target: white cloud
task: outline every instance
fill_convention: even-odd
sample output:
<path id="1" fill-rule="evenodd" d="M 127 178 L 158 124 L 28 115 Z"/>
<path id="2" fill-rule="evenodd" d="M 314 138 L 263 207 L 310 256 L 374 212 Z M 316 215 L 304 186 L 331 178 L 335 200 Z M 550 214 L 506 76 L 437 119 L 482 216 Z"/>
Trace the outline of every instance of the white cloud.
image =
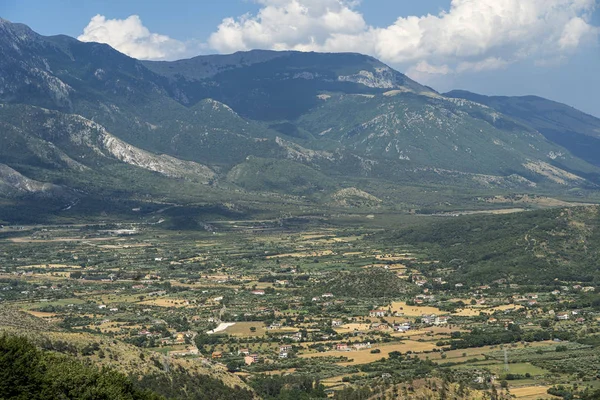
<path id="1" fill-rule="evenodd" d="M 552 64 L 563 60 L 587 42 L 597 41 L 600 29 L 590 23 L 597 0 L 451 0 L 448 10 L 435 15 L 398 17 L 393 24 L 383 27 L 369 25 L 361 14 L 358 0 L 253 0 L 261 6 L 257 13 L 225 18 L 205 44 L 178 41 L 167 36 L 150 32 L 136 14 L 124 19 L 108 19 L 101 15 L 94 16 L 79 39 L 109 44 L 118 50 L 136 58 L 145 59 L 174 59 L 192 55 L 202 48 L 224 53 L 259 48 L 263 49 L 308 51 L 359 52 L 374 56 L 427 82 L 429 77 L 505 68 L 513 63 L 528 60 L 539 66 Z"/>
<path id="2" fill-rule="evenodd" d="M 280 49 L 306 49 L 317 48 L 331 37 L 338 34 L 348 34 L 359 35 L 367 29 L 367 25 L 361 14 L 352 8 L 356 3 L 342 0 L 257 0 L 263 6 L 256 16 L 247 14 L 237 18 L 227 18 L 222 21 L 216 32 L 211 35 L 208 42 L 209 46 L 221 52 L 230 52 L 257 48 Z"/>
<path id="3" fill-rule="evenodd" d="M 495 70 L 505 68 L 510 65 L 510 62 L 497 57 L 490 57 L 483 60 L 474 62 L 470 62 L 468 61 L 459 63 L 455 70 L 460 73 L 467 71 L 482 72 L 480 71 Z"/>
<path id="4" fill-rule="evenodd" d="M 559 42 L 560 48 L 563 49 L 574 48 L 578 47 L 582 39 L 594 33 L 594 31 L 598 32 L 598 28 L 593 27 L 580 17 L 574 17 L 565 25 Z"/>
<path id="5" fill-rule="evenodd" d="M 186 52 L 186 45 L 181 42 L 164 35 L 152 33 L 144 26 L 139 16 L 133 15 L 125 19 L 106 19 L 106 17 L 101 15 L 96 15 L 91 19 L 89 23 L 84 29 L 83 34 L 78 37 L 79 41 L 90 42 L 95 42 L 108 44 L 114 48 L 132 57 L 139 59 L 151 59 L 156 60 L 177 58 Z"/>
<path id="6" fill-rule="evenodd" d="M 399 17 L 392 25 L 385 27 L 369 26 L 356 6 L 357 2 L 341 0 L 257 0 L 262 6 L 256 15 L 247 14 L 237 18 L 226 18 L 211 36 L 207 45 L 220 52 L 230 52 L 255 48 L 283 50 L 288 49 L 307 51 L 350 51 L 370 54 L 388 63 L 422 74 L 447 74 L 504 68 L 513 62 L 531 59 L 559 59 L 574 51 L 587 40 L 597 40 L 599 29 L 589 22 L 596 4 L 596 0 L 452 0 L 448 10 L 436 15 Z"/>

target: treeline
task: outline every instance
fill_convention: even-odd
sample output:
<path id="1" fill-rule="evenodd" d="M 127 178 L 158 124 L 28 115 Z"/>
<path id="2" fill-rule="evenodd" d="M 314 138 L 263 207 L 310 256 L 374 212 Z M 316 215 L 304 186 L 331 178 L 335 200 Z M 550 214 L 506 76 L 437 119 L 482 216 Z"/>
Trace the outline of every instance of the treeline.
<path id="1" fill-rule="evenodd" d="M 38 400 L 55 399 L 90 400 L 164 400 L 168 399 L 205 400 L 251 400 L 256 397 L 251 390 L 239 387 L 229 387 L 220 380 L 204 375 L 193 375 L 181 367 L 166 373 L 156 373 L 133 379 L 112 369 L 105 368 L 101 369 L 82 362 L 70 355 L 40 349 L 28 339 L 19 336 L 4 335 L 0 337 L 0 399 Z M 51 349 L 72 354 L 78 354 L 69 344 L 59 344 Z M 95 345 L 90 345 L 90 351 L 98 350 Z"/>
<path id="2" fill-rule="evenodd" d="M 168 399 L 219 400 L 253 400 L 255 397 L 253 392 L 238 386 L 232 387 L 227 386 L 221 381 L 208 376 L 192 375 L 181 367 L 176 370 L 169 373 L 157 373 L 143 376 L 137 383 L 139 387 L 153 392 L 163 396 Z"/>
<path id="3" fill-rule="evenodd" d="M 516 283 L 555 285 L 555 281 L 600 282 L 600 271 L 597 267 L 600 263 L 600 218 L 591 208 L 574 208 L 567 211 L 558 209 L 489 216 L 467 216 L 450 219 L 437 219 L 432 222 L 384 234 L 381 240 L 426 247 L 431 257 L 439 260 L 460 271 L 460 275 L 447 277 L 451 283 L 460 282 L 466 285 L 488 283 L 505 277 Z M 581 224 L 585 224 L 586 230 L 578 228 Z"/>
<path id="4" fill-rule="evenodd" d="M 0 339 L 0 399 L 17 399 L 38 400 L 54 399 L 109 400 L 159 400 L 164 398 L 154 393 L 137 388 L 129 378 L 122 374 L 110 369 L 99 369 L 90 365 L 86 365 L 71 357 L 42 351 L 25 338 L 13 336 L 3 335 Z"/>
<path id="5" fill-rule="evenodd" d="M 319 295 L 328 291 L 336 296 L 356 298 L 379 298 L 396 296 L 410 292 L 411 286 L 404 280 L 399 278 L 396 273 L 380 268 L 372 268 L 349 273 L 343 273 L 331 274 L 331 278 L 327 281 L 320 284 L 313 290 L 313 295 Z"/>
<path id="6" fill-rule="evenodd" d="M 504 331 L 489 331 L 476 329 L 469 333 L 457 333 L 453 335 L 454 339 L 449 342 L 451 349 L 463 349 L 477 347 L 489 346 L 514 343 L 523 341 L 526 342 L 537 342 L 555 339 L 564 340 L 571 340 L 573 335 L 571 332 L 563 331 L 559 331 L 553 332 L 545 330 L 525 331 L 518 329 Z"/>
<path id="7" fill-rule="evenodd" d="M 282 376 L 277 375 L 273 376 L 259 376 L 252 379 L 250 384 L 260 397 L 266 400 L 299 400 L 322 399 L 327 398 L 325 391 L 325 387 L 321 384 L 319 379 L 304 375 L 290 375 Z"/>

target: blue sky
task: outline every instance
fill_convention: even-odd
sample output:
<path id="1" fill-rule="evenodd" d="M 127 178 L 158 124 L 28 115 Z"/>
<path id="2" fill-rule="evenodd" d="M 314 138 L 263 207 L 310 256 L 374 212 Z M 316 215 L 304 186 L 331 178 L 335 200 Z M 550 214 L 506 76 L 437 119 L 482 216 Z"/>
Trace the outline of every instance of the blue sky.
<path id="1" fill-rule="evenodd" d="M 572 105 L 600 117 L 600 53 L 599 38 L 600 14 L 597 0 L 366 0 L 359 1 L 343 0 L 172 0 L 168 1 L 134 0 L 0 0 L 0 16 L 14 22 L 22 22 L 43 35 L 65 34 L 88 41 L 102 41 L 136 58 L 159 59 L 174 59 L 209 53 L 225 53 L 253 48 L 290 49 L 324 51 L 354 51 L 371 54 L 417 80 L 438 90 L 465 89 L 484 94 L 514 95 L 535 94 Z"/>

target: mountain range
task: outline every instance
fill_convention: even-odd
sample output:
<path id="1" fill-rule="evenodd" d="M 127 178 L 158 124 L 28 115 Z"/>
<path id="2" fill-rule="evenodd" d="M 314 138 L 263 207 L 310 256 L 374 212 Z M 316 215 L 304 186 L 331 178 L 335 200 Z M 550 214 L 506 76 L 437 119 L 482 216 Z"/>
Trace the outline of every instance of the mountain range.
<path id="1" fill-rule="evenodd" d="M 171 62 L 138 61 L 104 44 L 82 42 L 66 36 L 43 37 L 26 26 L 0 19 L 0 210 L 0 219 L 10 219 L 16 205 L 47 206 L 53 213 L 99 203 L 120 202 L 142 204 L 218 204 L 236 208 L 236 200 L 270 205 L 273 201 L 342 207 L 419 206 L 418 200 L 401 196 L 411 188 L 441 189 L 459 192 L 495 193 L 499 191 L 586 196 L 600 185 L 600 120 L 565 105 L 536 97 L 488 97 L 458 90 L 443 94 L 416 82 L 372 57 L 356 54 L 334 54 L 262 51 L 206 56 Z"/>

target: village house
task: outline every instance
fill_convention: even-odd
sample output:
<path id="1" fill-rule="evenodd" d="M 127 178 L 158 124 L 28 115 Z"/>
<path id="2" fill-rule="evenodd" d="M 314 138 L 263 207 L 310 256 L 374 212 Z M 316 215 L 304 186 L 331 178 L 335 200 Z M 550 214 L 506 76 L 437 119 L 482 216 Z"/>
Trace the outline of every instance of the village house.
<path id="1" fill-rule="evenodd" d="M 434 321 L 434 325 L 444 325 L 448 323 L 449 317 L 447 316 L 438 316 L 440 317 L 436 317 Z"/>
<path id="2" fill-rule="evenodd" d="M 266 329 L 271 330 L 276 330 L 281 328 L 281 323 L 277 322 L 274 322 Z"/>
<path id="3" fill-rule="evenodd" d="M 331 293 L 326 293 L 321 296 L 323 298 L 331 298 L 335 296 Z"/>
<path id="4" fill-rule="evenodd" d="M 421 300 L 424 302 L 431 302 L 435 300 L 435 296 L 433 295 L 428 295 L 420 294 L 415 297 L 414 301 Z"/>
<path id="5" fill-rule="evenodd" d="M 429 315 L 425 314 L 424 313 L 421 317 L 421 322 L 424 324 L 431 325 L 434 323 L 437 316 L 434 314 Z"/>
<path id="6" fill-rule="evenodd" d="M 214 359 L 220 359 L 224 356 L 223 355 L 221 351 L 216 351 L 212 353 L 211 358 Z"/>
<path id="7" fill-rule="evenodd" d="M 348 351 L 350 350 L 347 344 L 345 343 L 341 343 L 336 345 L 336 350 L 339 351 Z"/>
<path id="8" fill-rule="evenodd" d="M 248 348 L 243 348 L 238 351 L 238 355 L 250 356 L 250 352 Z"/>
<path id="9" fill-rule="evenodd" d="M 265 291 L 263 290 L 254 290 L 250 292 L 252 293 L 250 294 L 257 295 L 265 295 Z"/>
<path id="10" fill-rule="evenodd" d="M 389 325 L 381 323 L 373 323 L 370 327 L 371 330 L 382 332 L 392 329 L 389 326 Z"/>
<path id="11" fill-rule="evenodd" d="M 292 346 L 290 345 L 281 345 L 279 348 L 279 352 L 282 353 L 288 353 L 292 351 Z"/>
<path id="12" fill-rule="evenodd" d="M 567 313 L 561 313 L 557 315 L 557 319 L 560 320 L 568 320 L 569 318 L 569 314 Z"/>
<path id="13" fill-rule="evenodd" d="M 400 332 L 405 332 L 411 329 L 411 327 L 410 323 L 406 322 L 398 325 L 394 325 L 394 330 Z"/>
<path id="14" fill-rule="evenodd" d="M 352 348 L 356 351 L 367 349 L 370 349 L 371 347 L 371 343 L 369 342 L 365 343 L 357 343 L 352 345 Z"/>
<path id="15" fill-rule="evenodd" d="M 334 320 L 331 322 L 331 326 L 334 327 L 338 327 L 342 325 L 343 325 L 343 321 L 339 320 Z"/>
<path id="16" fill-rule="evenodd" d="M 377 317 L 385 317 L 387 313 L 387 311 L 383 309 L 374 309 L 376 310 L 372 310 L 369 312 L 369 316 L 374 318 Z"/>
<path id="17" fill-rule="evenodd" d="M 177 357 L 182 357 L 194 355 L 198 355 L 200 351 L 196 348 L 192 348 L 190 349 L 179 351 L 172 351 L 168 352 L 169 357 L 170 356 Z"/>

